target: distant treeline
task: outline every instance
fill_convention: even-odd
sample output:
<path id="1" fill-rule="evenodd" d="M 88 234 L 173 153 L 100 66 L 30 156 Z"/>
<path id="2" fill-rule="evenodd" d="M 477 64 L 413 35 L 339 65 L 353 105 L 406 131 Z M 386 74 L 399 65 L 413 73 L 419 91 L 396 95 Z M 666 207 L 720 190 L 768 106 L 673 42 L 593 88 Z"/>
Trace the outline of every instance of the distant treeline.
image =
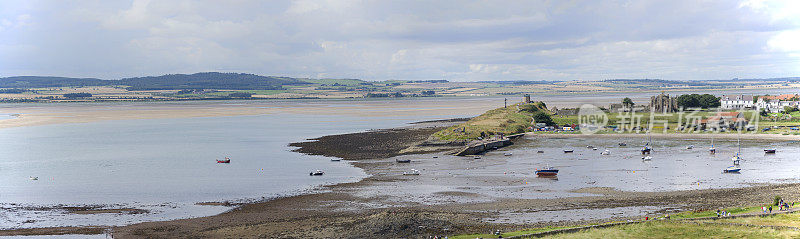
<path id="1" fill-rule="evenodd" d="M 197 73 L 188 75 L 184 74 L 174 74 L 159 76 L 128 78 L 117 80 L 104 80 L 93 78 L 41 77 L 43 76 L 23 76 L 0 78 L 0 88 L 34 88 L 67 87 L 108 86 L 113 86 L 117 85 L 128 86 L 127 90 L 170 90 L 193 89 L 218 89 L 241 90 L 282 90 L 284 85 L 294 85 L 311 84 L 294 78 L 282 77 L 270 77 L 251 74 L 207 72 L 208 73 Z"/>

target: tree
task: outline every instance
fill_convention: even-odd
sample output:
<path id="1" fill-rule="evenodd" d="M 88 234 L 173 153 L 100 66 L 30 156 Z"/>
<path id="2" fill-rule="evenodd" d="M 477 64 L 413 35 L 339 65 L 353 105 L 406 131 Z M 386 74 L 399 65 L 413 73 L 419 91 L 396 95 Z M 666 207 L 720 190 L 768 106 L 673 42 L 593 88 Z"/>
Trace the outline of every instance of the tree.
<path id="1" fill-rule="evenodd" d="M 698 100 L 701 108 L 716 108 L 720 106 L 721 105 L 720 98 L 714 96 L 710 94 L 704 94 L 699 96 Z"/>
<path id="2" fill-rule="evenodd" d="M 698 108 L 696 107 L 705 108 L 713 108 L 721 106 L 720 98 L 714 96 L 710 94 L 705 94 L 701 95 L 697 94 L 685 94 L 677 97 L 676 102 L 679 107 L 688 108 Z"/>
<path id="3" fill-rule="evenodd" d="M 535 113 L 534 112 L 533 119 L 536 123 L 544 123 L 547 125 L 554 125 L 554 123 L 551 117 L 548 113 L 541 111 L 539 111 Z"/>
<path id="4" fill-rule="evenodd" d="M 627 108 L 629 109 L 633 108 L 634 104 L 634 103 L 630 98 L 626 97 L 622 100 L 622 105 Z"/>

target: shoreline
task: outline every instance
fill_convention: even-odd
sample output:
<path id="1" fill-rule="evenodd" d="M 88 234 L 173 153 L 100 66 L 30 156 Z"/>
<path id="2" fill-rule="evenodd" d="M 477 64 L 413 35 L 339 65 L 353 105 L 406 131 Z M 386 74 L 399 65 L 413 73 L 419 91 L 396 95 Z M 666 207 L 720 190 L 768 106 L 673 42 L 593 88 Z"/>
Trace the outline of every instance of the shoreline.
<path id="1" fill-rule="evenodd" d="M 449 235 L 489 231 L 499 229 L 506 231 L 542 226 L 574 225 L 624 219 L 616 217 L 597 220 L 579 220 L 564 222 L 518 223 L 491 223 L 483 219 L 499 216 L 501 211 L 522 212 L 557 211 L 581 209 L 612 209 L 622 207 L 641 207 L 650 206 L 661 207 L 654 213 L 671 213 L 682 210 L 706 210 L 724 206 L 750 205 L 770 200 L 777 193 L 789 200 L 800 200 L 800 184 L 774 184 L 743 187 L 659 192 L 635 192 L 621 191 L 611 188 L 582 188 L 574 191 L 588 196 L 531 199 L 497 198 L 472 202 L 456 199 L 452 202 L 428 204 L 413 202 L 399 202 L 380 196 L 360 195 L 364 190 L 370 191 L 388 184 L 394 185 L 414 182 L 419 179 L 410 179 L 393 175 L 398 169 L 392 157 L 418 157 L 431 152 L 441 152 L 442 150 L 411 152 L 402 152 L 403 148 L 424 142 L 437 129 L 446 127 L 448 123 L 457 123 L 450 120 L 418 122 L 410 126 L 320 137 L 311 141 L 292 143 L 298 152 L 344 158 L 371 175 L 357 182 L 324 186 L 312 193 L 276 198 L 266 201 L 244 204 L 221 214 L 207 217 L 140 223 L 119 227 L 111 227 L 113 236 L 121 238 L 164 237 L 255 237 L 261 235 L 271 235 L 275 237 L 339 237 L 347 235 L 353 238 L 381 236 L 396 237 L 425 237 L 429 235 Z M 0 231 L 0 235 L 51 235 L 57 228 L 32 228 Z M 480 198 L 478 194 L 443 191 L 441 197 L 469 199 Z M 529 134 L 527 138 L 588 137 L 581 134 Z M 600 134 L 593 137 L 619 138 L 630 137 L 648 137 L 644 134 L 630 134 L 608 135 Z M 69 228 L 69 231 L 101 232 L 106 229 Z M 661 135 L 667 138 L 685 138 L 683 134 Z M 380 139 L 392 139 L 390 146 Z M 346 149 L 334 149 L 335 145 Z M 363 147 L 352 147 L 361 143 Z"/>

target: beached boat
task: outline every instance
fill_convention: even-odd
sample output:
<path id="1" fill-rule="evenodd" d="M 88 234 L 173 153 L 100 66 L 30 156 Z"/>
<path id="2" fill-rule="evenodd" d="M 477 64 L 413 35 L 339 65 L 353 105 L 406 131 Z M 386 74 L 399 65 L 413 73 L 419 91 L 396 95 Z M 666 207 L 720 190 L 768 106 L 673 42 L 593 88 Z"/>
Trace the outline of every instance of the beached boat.
<path id="1" fill-rule="evenodd" d="M 309 175 L 311 176 L 320 176 L 324 174 L 325 173 L 321 170 L 317 170 L 313 172 L 310 172 Z"/>
<path id="2" fill-rule="evenodd" d="M 770 149 L 764 149 L 764 152 L 767 154 L 774 154 L 776 153 L 776 149 L 774 148 Z"/>
<path id="3" fill-rule="evenodd" d="M 473 159 L 481 159 L 481 157 L 479 156 L 474 156 Z"/>
<path id="4" fill-rule="evenodd" d="M 622 146 L 626 146 L 628 145 L 624 142 L 621 142 L 617 145 Z"/>
<path id="5" fill-rule="evenodd" d="M 420 175 L 420 171 L 415 169 L 411 169 L 410 171 L 404 172 L 403 171 L 403 175 Z"/>
<path id="6" fill-rule="evenodd" d="M 736 173 L 740 172 L 741 168 L 737 166 L 730 166 L 723 170 L 724 173 Z"/>
<path id="7" fill-rule="evenodd" d="M 409 159 L 396 159 L 396 162 L 399 163 L 409 163 L 412 161 Z"/>
<path id="8" fill-rule="evenodd" d="M 595 147 L 594 146 L 588 145 L 585 147 L 590 149 Z"/>
<path id="9" fill-rule="evenodd" d="M 687 149 L 693 149 L 694 147 L 694 145 L 690 145 L 685 148 Z"/>
<path id="10" fill-rule="evenodd" d="M 216 160 L 217 163 L 230 163 L 230 159 L 228 157 L 224 157 L 226 158 L 219 160 L 221 159 Z"/>
<path id="11" fill-rule="evenodd" d="M 544 153 L 544 151 L 542 150 L 538 150 L 537 153 Z"/>
<path id="12" fill-rule="evenodd" d="M 549 167 L 547 168 L 535 171 L 535 172 L 537 176 L 557 176 L 559 170 L 553 167 Z"/>
<path id="13" fill-rule="evenodd" d="M 595 147 L 593 148 L 591 149 L 593 150 L 597 150 L 599 149 Z"/>
<path id="14" fill-rule="evenodd" d="M 566 149 L 565 148 L 564 153 L 572 153 L 575 151 L 571 149 Z"/>
<path id="15" fill-rule="evenodd" d="M 341 161 L 341 159 L 339 158 L 333 158 L 329 161 L 336 162 Z"/>
<path id="16" fill-rule="evenodd" d="M 652 157 L 648 155 L 648 156 L 643 157 L 642 160 L 645 161 L 651 161 L 653 157 Z"/>
<path id="17" fill-rule="evenodd" d="M 510 153 L 504 153 L 504 156 L 511 156 L 514 154 Z"/>
<path id="18" fill-rule="evenodd" d="M 607 149 L 602 152 L 601 151 L 601 155 L 610 155 L 610 150 Z"/>
<path id="19" fill-rule="evenodd" d="M 32 176 L 28 178 L 31 180 L 38 180 L 38 177 L 34 177 Z"/>

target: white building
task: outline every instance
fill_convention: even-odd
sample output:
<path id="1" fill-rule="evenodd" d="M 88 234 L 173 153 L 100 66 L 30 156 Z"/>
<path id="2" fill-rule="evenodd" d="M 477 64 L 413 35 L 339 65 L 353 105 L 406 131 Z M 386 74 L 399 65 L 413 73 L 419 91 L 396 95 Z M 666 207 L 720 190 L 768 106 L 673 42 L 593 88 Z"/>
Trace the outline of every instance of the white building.
<path id="1" fill-rule="evenodd" d="M 762 108 L 766 111 L 775 113 L 784 111 L 785 107 L 797 107 L 800 105 L 800 101 L 797 101 L 799 95 L 793 94 L 782 94 L 784 95 L 772 96 L 760 96 L 755 104 L 755 108 L 760 111 Z"/>
<path id="2" fill-rule="evenodd" d="M 744 109 L 752 109 L 756 106 L 752 95 L 723 95 L 720 99 L 721 103 L 720 107 L 723 109 L 731 109 L 735 110 Z"/>

